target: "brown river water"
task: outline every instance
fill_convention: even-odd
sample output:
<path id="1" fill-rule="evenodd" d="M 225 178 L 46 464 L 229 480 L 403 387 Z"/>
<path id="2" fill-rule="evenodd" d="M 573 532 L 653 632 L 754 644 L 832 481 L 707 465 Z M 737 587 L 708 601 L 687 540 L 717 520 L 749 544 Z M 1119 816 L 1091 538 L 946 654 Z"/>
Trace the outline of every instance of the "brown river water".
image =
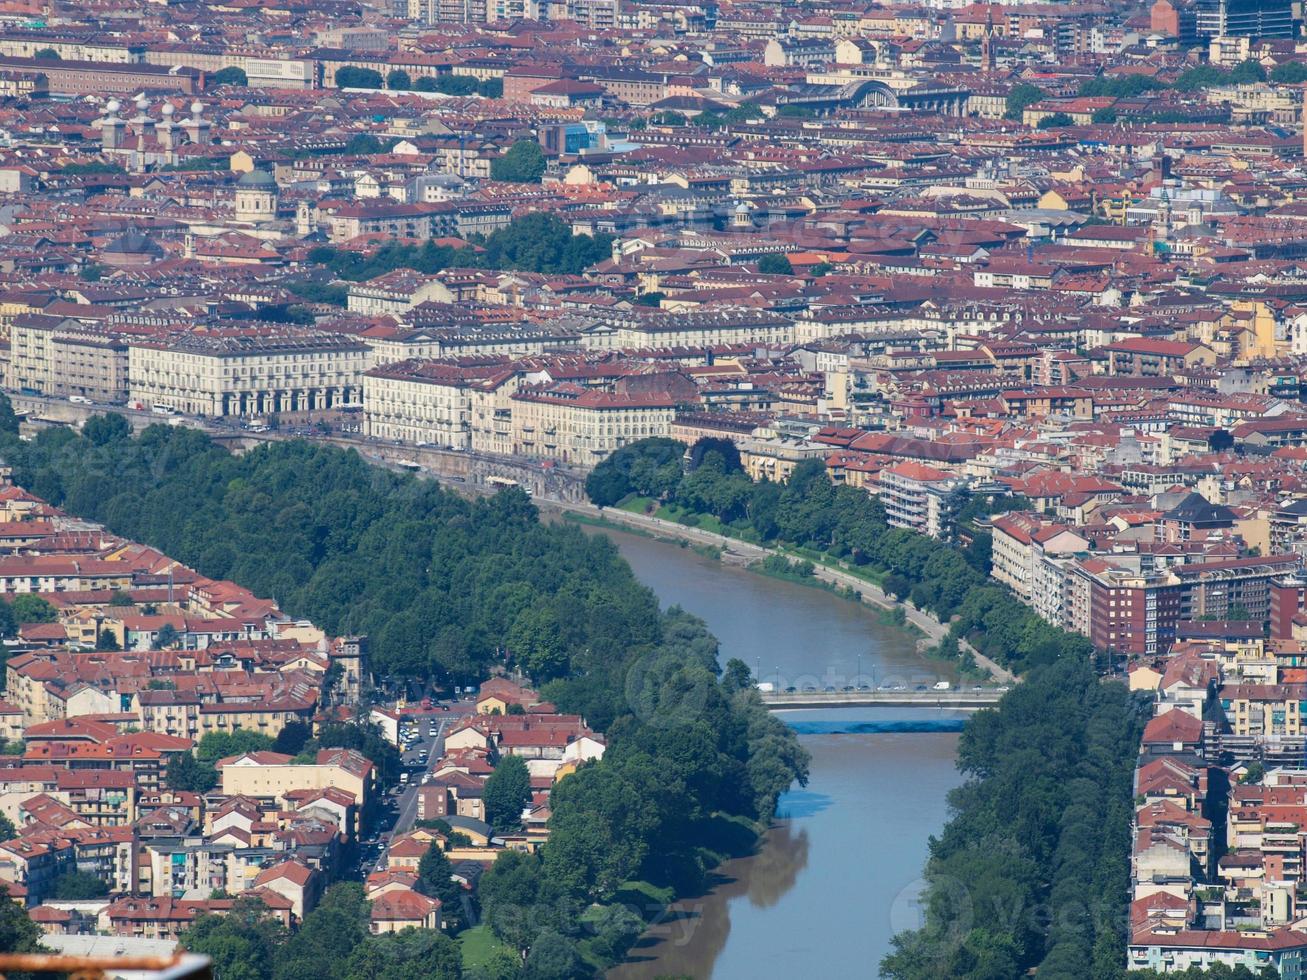
<path id="1" fill-rule="evenodd" d="M 961 714 L 908 709 L 856 708 L 785 712 L 812 756 L 810 783 L 783 796 L 777 819 L 755 855 L 722 864 L 709 893 L 682 901 L 632 949 L 631 961 L 609 972 L 610 980 L 652 980 L 656 978 L 874 977 L 896 931 L 920 924 L 916 900 L 929 837 L 941 830 L 947 817 L 946 794 L 962 780 L 954 765 Z M 786 686 L 905 683 L 911 686 L 955 677 L 944 667 L 919 655 L 914 638 L 879 621 L 874 611 L 817 588 L 769 578 L 706 558 L 685 547 L 606 529 L 640 578 L 656 592 L 665 606 L 678 605 L 703 618 L 721 643 L 721 661 L 738 656 L 760 677 Z"/>

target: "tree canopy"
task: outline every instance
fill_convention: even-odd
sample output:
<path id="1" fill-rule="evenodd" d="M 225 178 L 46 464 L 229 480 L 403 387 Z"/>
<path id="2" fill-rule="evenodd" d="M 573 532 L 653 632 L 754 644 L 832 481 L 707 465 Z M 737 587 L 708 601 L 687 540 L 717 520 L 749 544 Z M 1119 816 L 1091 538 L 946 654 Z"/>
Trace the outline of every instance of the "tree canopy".
<path id="1" fill-rule="evenodd" d="M 1086 661 L 1064 662 L 1035 670 L 994 709 L 978 713 L 964 729 L 959 746 L 959 766 L 970 780 L 949 795 L 953 815 L 941 836 L 931 840 L 922 928 L 895 936 L 894 950 L 881 964 L 882 974 L 894 980 L 926 980 L 942 976 L 965 980 L 1022 976 L 1036 968 L 1039 976 L 1063 980 L 1120 978 L 1125 956 L 1125 909 L 1128 903 L 1132 775 L 1147 709 L 1119 683 L 1102 684 Z M 1040 915 L 1013 914 L 1014 910 L 1043 909 Z"/>
<path id="2" fill-rule="evenodd" d="M 1020 121 L 1026 108 L 1040 101 L 1046 97 L 1045 91 L 1030 83 L 1019 83 L 1011 89 L 1006 99 L 1005 110 L 1005 118 Z"/>
<path id="3" fill-rule="evenodd" d="M 335 79 L 336 86 L 340 88 L 379 89 L 383 88 L 384 82 L 382 75 L 376 70 L 351 66 L 346 66 L 336 70 Z"/>
<path id="4" fill-rule="evenodd" d="M 461 980 L 461 958 L 455 941 L 440 932 L 411 929 L 395 934 L 376 936 L 369 935 L 369 906 L 359 882 L 338 882 L 327 889 L 317 907 L 306 915 L 295 934 L 288 933 L 257 898 L 239 897 L 228 915 L 202 914 L 181 937 L 182 948 L 212 957 L 214 976 L 242 980 Z"/>
<path id="5" fill-rule="evenodd" d="M 0 882 L 0 953 L 34 953 L 43 951 L 40 944 L 41 930 L 30 918 L 24 906 L 10 898 L 8 883 Z"/>
<path id="6" fill-rule="evenodd" d="M 213 87 L 225 85 L 248 86 L 248 79 L 245 71 L 238 66 L 229 66 L 211 74 L 208 78 L 209 85 Z"/>
<path id="7" fill-rule="evenodd" d="M 517 140 L 507 152 L 491 161 L 491 175 L 494 180 L 523 183 L 539 183 L 545 171 L 546 165 L 544 154 L 539 144 L 532 140 Z"/>
<path id="8" fill-rule="evenodd" d="M 794 271 L 792 264 L 787 256 L 777 253 L 763 255 L 758 262 L 759 272 L 765 274 L 792 275 Z"/>
<path id="9" fill-rule="evenodd" d="M 525 761 L 516 755 L 505 755 L 500 759 L 485 785 L 483 795 L 487 822 L 499 832 L 515 832 L 520 829 L 522 809 L 531 799 L 530 777 Z"/>
<path id="10" fill-rule="evenodd" d="M 563 220 L 553 214 L 535 213 L 520 218 L 506 227 L 473 241 L 480 249 L 441 244 L 429 240 L 420 245 L 387 242 L 369 256 L 324 245 L 311 249 L 307 257 L 311 263 L 325 266 L 338 278 L 350 281 L 363 281 L 400 268 L 410 268 L 428 274 L 448 268 L 480 268 L 566 274 L 578 274 L 611 254 L 612 235 L 574 235 Z M 346 299 L 345 288 L 312 280 L 302 280 L 291 288 L 303 299 L 343 305 Z"/>
<path id="11" fill-rule="evenodd" d="M 753 838 L 720 840 L 723 821 L 767 822 L 782 791 L 807 777 L 807 757 L 791 731 L 765 709 L 742 664 L 720 679 L 716 643 L 701 622 L 678 610 L 661 613 L 656 597 L 636 579 L 611 542 L 564 524 L 542 524 L 528 498 L 517 489 L 471 501 L 446 492 L 433 482 L 368 466 L 357 453 L 290 439 L 233 457 L 194 429 L 153 425 L 137 436 L 97 445 L 73 431 L 45 430 L 30 442 L 0 435 L 0 447 L 21 485 L 46 488 L 50 501 L 185 561 L 207 576 L 232 579 L 259 595 L 275 596 L 289 615 L 311 619 L 331 635 L 368 634 L 372 669 L 377 676 L 410 676 L 441 684 L 476 682 L 504 660 L 535 672 L 545 698 L 608 734 L 606 755 L 563 778 L 551 793 L 550 840 L 525 866 L 487 873 L 490 895 L 502 897 L 508 884 L 534 897 L 525 922 L 502 903 L 486 914 L 498 936 L 529 952 L 548 931 L 585 944 L 582 910 L 616 903 L 626 882 L 638 878 L 660 889 L 697 889 L 720 854 L 751 848 Z M 220 975 L 299 978 L 279 965 L 281 940 L 263 924 L 239 930 L 200 919 L 192 940 L 212 946 Z M 241 732 L 203 739 L 195 757 L 181 753 L 168 768 L 168 785 L 202 791 L 212 778 L 211 760 L 268 744 L 264 738 Z M 329 745 L 356 747 L 376 763 L 384 782 L 398 774 L 396 749 L 366 726 L 327 724 L 301 747 L 304 758 Z M 456 914 L 462 898 L 429 866 L 426 880 Z M 549 938 L 536 969 L 565 961 L 560 945 Z M 714 466 L 728 479 L 720 451 L 704 452 L 696 475 Z M 631 929 L 609 916 L 609 946 Z M 287 947 L 304 944 L 312 915 Z M 505 774 L 504 803 L 519 795 Z M 324 931 L 323 944 L 346 933 L 343 927 Z"/>

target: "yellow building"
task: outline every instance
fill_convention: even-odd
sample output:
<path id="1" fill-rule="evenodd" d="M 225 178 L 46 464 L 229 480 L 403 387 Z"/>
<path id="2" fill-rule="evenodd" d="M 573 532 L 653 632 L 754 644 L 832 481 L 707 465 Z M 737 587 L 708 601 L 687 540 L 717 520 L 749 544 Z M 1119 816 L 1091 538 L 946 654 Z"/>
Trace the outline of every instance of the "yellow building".
<path id="1" fill-rule="evenodd" d="M 378 438 L 452 448 L 504 453 L 511 451 L 511 394 L 517 390 L 521 378 L 505 356 L 458 363 L 412 360 L 375 367 L 366 373 L 363 396 L 365 433 Z"/>
<path id="2" fill-rule="evenodd" d="M 226 796 L 243 795 L 274 803 L 285 798 L 287 793 L 297 790 L 317 790 L 333 788 L 352 794 L 359 805 L 357 813 L 366 806 L 374 789 L 374 768 L 371 762 L 353 749 L 325 749 L 318 752 L 315 764 L 297 764 L 292 762 L 292 756 L 273 752 L 256 752 L 218 761 L 221 792 Z"/>
<path id="3" fill-rule="evenodd" d="M 547 387 L 521 389 L 511 397 L 512 452 L 516 454 L 551 458 L 591 467 L 626 444 L 650 437 L 669 435 L 677 404 L 673 397 L 657 394 L 625 394 L 582 388 L 575 385 L 560 384 Z"/>
<path id="4" fill-rule="evenodd" d="M 1307 698 L 1307 684 L 1239 684 L 1223 686 L 1220 693 L 1221 703 L 1233 735 L 1260 737 L 1294 737 L 1304 735 L 1302 707 Z"/>
<path id="5" fill-rule="evenodd" d="M 786 482 L 799 464 L 809 459 L 823 459 L 832 451 L 830 446 L 781 438 L 742 439 L 737 443 L 740 453 L 741 464 L 747 474 L 756 482 L 765 479 L 773 482 Z"/>

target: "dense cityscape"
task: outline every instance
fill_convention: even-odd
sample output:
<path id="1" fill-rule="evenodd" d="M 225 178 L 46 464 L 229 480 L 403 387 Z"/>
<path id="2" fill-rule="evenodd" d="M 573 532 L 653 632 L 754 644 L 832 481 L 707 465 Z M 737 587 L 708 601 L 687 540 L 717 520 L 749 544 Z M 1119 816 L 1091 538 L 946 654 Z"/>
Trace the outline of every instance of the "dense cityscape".
<path id="1" fill-rule="evenodd" d="M 0 972 L 235 980 L 547 980 L 794 975 L 970 980 L 1307 977 L 1307 61 L 1302 5 L 1283 0 L 924 4 L 485 0 L 188 2 L 0 0 L 0 890 Z M 729 628 L 718 607 L 762 591 L 794 600 L 796 640 Z M 884 811 L 842 802 L 872 753 L 904 762 L 880 783 Z M 813 886 L 758 933 L 728 895 L 742 881 L 755 911 Z M 908 739 L 941 754 L 949 773 L 927 786 Z M 813 821 L 827 811 L 865 814 L 836 835 Z M 851 899 L 831 878 L 846 865 L 869 885 Z M 908 855 L 919 882 L 895 879 L 888 850 Z"/>

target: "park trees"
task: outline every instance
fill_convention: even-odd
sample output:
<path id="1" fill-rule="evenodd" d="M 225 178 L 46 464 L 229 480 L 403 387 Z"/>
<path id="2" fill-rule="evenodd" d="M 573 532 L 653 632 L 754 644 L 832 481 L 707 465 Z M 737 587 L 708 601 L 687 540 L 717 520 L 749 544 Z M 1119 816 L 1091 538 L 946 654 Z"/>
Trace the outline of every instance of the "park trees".
<path id="1" fill-rule="evenodd" d="M 496 180 L 521 183 L 539 183 L 544 173 L 546 165 L 543 152 L 539 144 L 532 140 L 518 140 L 508 151 L 491 161 L 491 177 Z"/>
<path id="2" fill-rule="evenodd" d="M 531 798 L 530 776 L 525 761 L 514 755 L 505 755 L 500 759 L 485 785 L 483 795 L 487 822 L 495 829 L 504 832 L 515 832 L 520 828 L 522 811 Z"/>
<path id="3" fill-rule="evenodd" d="M 383 78 L 377 70 L 352 66 L 346 66 L 339 69 L 335 74 L 336 85 L 341 88 L 374 89 L 381 89 L 383 85 Z"/>

